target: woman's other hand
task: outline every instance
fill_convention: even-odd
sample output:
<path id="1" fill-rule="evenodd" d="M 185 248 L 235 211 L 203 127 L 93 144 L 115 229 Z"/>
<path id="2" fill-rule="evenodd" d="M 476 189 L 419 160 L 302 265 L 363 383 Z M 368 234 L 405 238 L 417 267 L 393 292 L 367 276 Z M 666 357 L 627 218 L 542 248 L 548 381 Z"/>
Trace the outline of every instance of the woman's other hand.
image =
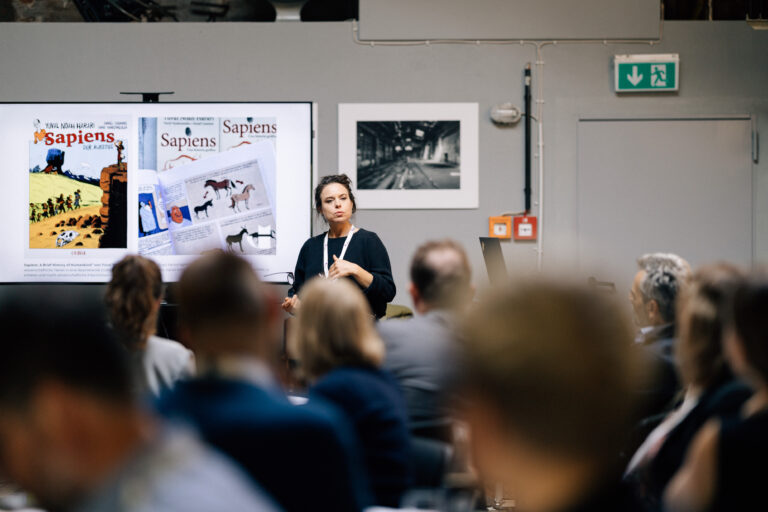
<path id="1" fill-rule="evenodd" d="M 341 259 L 334 255 L 334 262 L 329 269 L 328 276 L 329 279 L 336 279 L 349 276 L 353 277 L 363 288 L 367 288 L 373 280 L 373 275 L 368 272 L 358 265 L 354 263 Z"/>

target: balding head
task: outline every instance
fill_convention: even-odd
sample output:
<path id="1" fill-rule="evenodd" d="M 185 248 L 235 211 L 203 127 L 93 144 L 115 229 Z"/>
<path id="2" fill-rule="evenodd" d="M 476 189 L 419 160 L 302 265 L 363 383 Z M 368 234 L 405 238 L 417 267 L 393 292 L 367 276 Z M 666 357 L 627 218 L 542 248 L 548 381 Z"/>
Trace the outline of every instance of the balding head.
<path id="1" fill-rule="evenodd" d="M 472 294 L 471 277 L 471 271 L 467 256 L 463 248 L 455 241 L 447 239 L 439 241 L 429 241 L 418 248 L 412 260 L 410 272 L 412 285 L 411 292 L 416 307 L 421 313 L 431 309 L 451 309 L 463 306 L 470 300 Z"/>

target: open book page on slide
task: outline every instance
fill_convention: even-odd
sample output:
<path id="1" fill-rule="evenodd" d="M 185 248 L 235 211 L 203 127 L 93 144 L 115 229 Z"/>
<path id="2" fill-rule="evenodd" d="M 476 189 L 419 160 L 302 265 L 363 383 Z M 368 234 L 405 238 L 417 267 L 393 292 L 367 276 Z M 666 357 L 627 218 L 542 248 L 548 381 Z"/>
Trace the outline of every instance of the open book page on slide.
<path id="1" fill-rule="evenodd" d="M 270 199 L 274 192 L 269 193 L 264 175 L 275 175 L 275 160 L 273 143 L 266 141 L 246 145 L 156 174 L 163 200 L 172 254 L 181 255 L 196 255 L 215 248 L 225 249 L 243 255 L 274 255 L 276 251 L 275 211 Z"/>

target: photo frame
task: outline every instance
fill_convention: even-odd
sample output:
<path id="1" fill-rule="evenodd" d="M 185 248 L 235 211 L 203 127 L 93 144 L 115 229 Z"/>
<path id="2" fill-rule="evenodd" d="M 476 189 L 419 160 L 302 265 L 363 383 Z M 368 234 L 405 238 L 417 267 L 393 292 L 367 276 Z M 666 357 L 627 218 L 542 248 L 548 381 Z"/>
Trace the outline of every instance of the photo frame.
<path id="1" fill-rule="evenodd" d="M 340 104 L 338 109 L 339 123 L 339 171 L 351 177 L 356 198 L 361 209 L 469 209 L 478 208 L 478 103 L 377 103 L 373 104 Z"/>

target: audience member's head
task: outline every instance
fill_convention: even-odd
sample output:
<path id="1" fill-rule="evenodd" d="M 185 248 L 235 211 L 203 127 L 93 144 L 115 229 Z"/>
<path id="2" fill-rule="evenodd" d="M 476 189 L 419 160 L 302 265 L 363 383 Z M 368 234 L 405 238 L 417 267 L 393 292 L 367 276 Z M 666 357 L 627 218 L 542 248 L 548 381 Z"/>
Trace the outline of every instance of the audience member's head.
<path id="1" fill-rule="evenodd" d="M 676 301 L 678 294 L 690 279 L 690 265 L 683 259 L 675 254 L 665 253 L 653 253 L 641 256 L 637 261 L 638 270 L 633 281 L 630 296 L 636 325 L 643 327 L 648 326 L 657 326 L 675 323 Z"/>
<path id="2" fill-rule="evenodd" d="M 82 497 L 114 470 L 135 447 L 141 435 L 126 352 L 109 331 L 100 301 L 74 289 L 57 287 L 44 290 L 34 288 L 11 292 L 0 300 L 0 323 L 7 332 L 0 342 L 0 471 L 36 497 L 44 508 L 63 507 Z"/>
<path id="3" fill-rule="evenodd" d="M 734 373 L 744 378 L 753 385 L 764 390 L 768 389 L 768 343 L 766 339 L 768 331 L 768 278 L 765 274 L 751 276 L 749 279 L 743 281 L 734 293 L 732 314 L 730 318 L 728 332 L 726 336 L 725 350 L 727 359 Z"/>
<path id="4" fill-rule="evenodd" d="M 453 309 L 461 307 L 469 302 L 474 291 L 471 282 L 471 270 L 467 256 L 461 245 L 450 239 L 436 241 L 430 241 L 420 246 L 416 251 L 412 259 L 410 270 L 410 276 L 411 280 L 410 293 L 417 311 L 424 313 L 433 309 Z"/>
<path id="5" fill-rule="evenodd" d="M 237 256 L 221 251 L 212 251 L 202 256 L 187 266 L 182 275 L 177 288 L 180 330 L 182 336 L 199 358 L 215 359 L 222 356 L 248 355 L 270 360 L 274 357 L 278 348 L 275 342 L 278 306 L 267 287 L 261 282 L 249 262 Z"/>
<path id="6" fill-rule="evenodd" d="M 744 278 L 744 274 L 739 267 L 726 263 L 719 263 L 699 268 L 693 275 L 690 284 L 680 298 L 678 306 L 678 318 L 679 340 L 675 348 L 677 361 L 683 382 L 687 386 L 695 386 L 704 389 L 717 384 L 730 374 L 724 356 L 722 346 L 724 334 L 724 319 L 728 316 L 734 290 Z"/>
<path id="7" fill-rule="evenodd" d="M 138 255 L 127 255 L 112 267 L 112 278 L 108 284 L 105 298 L 109 311 L 112 325 L 121 341 L 131 348 L 140 348 L 151 335 L 155 333 L 162 292 L 162 276 L 159 266 L 153 261 Z"/>
<path id="8" fill-rule="evenodd" d="M 314 380 L 340 366 L 380 366 L 384 356 L 384 346 L 373 324 L 373 318 L 367 302 L 359 288 L 344 279 L 334 280 L 314 279 L 303 288 L 301 294 L 302 306 L 298 314 L 296 324 L 292 328 L 289 343 L 289 349 L 299 362 L 301 371 L 306 378 Z"/>
<path id="9" fill-rule="evenodd" d="M 631 420 L 633 391 L 639 371 L 631 349 L 630 329 L 615 299 L 593 290 L 554 281 L 522 282 L 494 292 L 484 298 L 465 323 L 464 363 L 462 368 L 465 414 L 471 425 L 474 462 L 487 482 L 513 483 L 521 509 L 532 510 L 558 509 L 578 498 L 614 465 Z"/>

